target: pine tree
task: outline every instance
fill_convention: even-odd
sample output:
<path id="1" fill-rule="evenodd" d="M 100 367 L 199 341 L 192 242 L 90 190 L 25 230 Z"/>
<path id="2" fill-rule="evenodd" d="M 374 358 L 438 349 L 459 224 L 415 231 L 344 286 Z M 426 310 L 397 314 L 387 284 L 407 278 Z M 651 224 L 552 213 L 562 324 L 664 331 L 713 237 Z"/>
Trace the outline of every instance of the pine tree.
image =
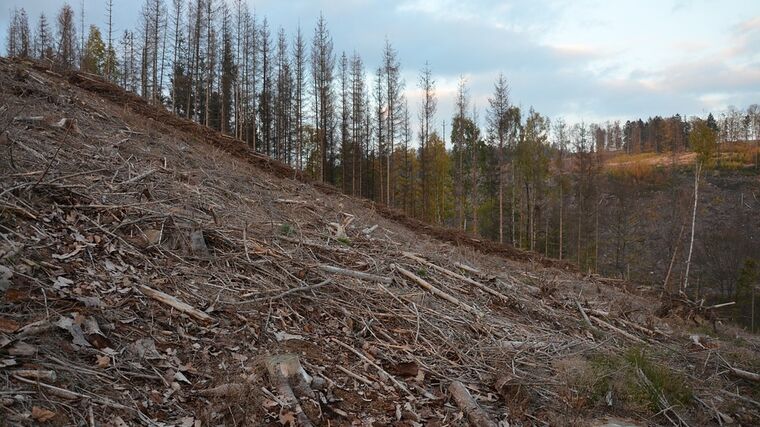
<path id="1" fill-rule="evenodd" d="M 225 4 L 223 10 L 222 35 L 221 79 L 220 92 L 219 125 L 220 131 L 224 134 L 229 133 L 233 96 L 233 89 L 237 76 L 237 68 L 234 62 L 232 40 L 230 16 Z"/>
<path id="2" fill-rule="evenodd" d="M 31 37 L 27 15 L 24 9 L 13 8 L 12 14 L 8 30 L 7 41 L 7 50 L 8 56 L 15 56 L 23 58 L 30 56 L 32 54 Z"/>
<path id="3" fill-rule="evenodd" d="M 333 42 L 324 15 L 320 14 L 314 32 L 314 36 L 312 40 L 311 57 L 314 103 L 313 101 L 315 127 L 321 161 L 319 172 L 319 179 L 323 182 L 334 182 L 333 175 L 333 155 L 335 150 L 331 126 L 332 126 L 334 106 L 333 97 L 333 75 L 335 68 L 335 55 L 333 51 Z"/>
<path id="4" fill-rule="evenodd" d="M 352 179 L 351 194 L 356 195 L 363 195 L 362 188 L 362 174 L 363 170 L 362 163 L 364 150 L 363 146 L 370 136 L 364 131 L 365 113 L 367 107 L 365 104 L 366 92 L 364 76 L 364 67 L 363 62 L 359 54 L 355 52 L 352 56 L 350 68 L 350 94 L 351 114 L 350 118 L 351 124 L 352 147 L 351 172 Z"/>
<path id="5" fill-rule="evenodd" d="M 115 51 L 113 45 L 113 0 L 108 0 L 106 4 L 107 9 L 108 29 L 106 53 L 104 72 L 106 79 L 110 81 L 116 81 L 114 74 L 117 68 Z"/>
<path id="6" fill-rule="evenodd" d="M 47 19 L 44 13 L 41 13 L 39 17 L 35 34 L 34 50 L 36 58 L 43 60 L 52 60 L 54 55 L 52 44 L 52 37 Z"/>
<path id="7" fill-rule="evenodd" d="M 105 70 L 106 56 L 106 47 L 102 39 L 100 31 L 98 27 L 91 24 L 89 33 L 82 56 L 81 65 L 81 70 L 87 72 L 99 75 L 103 75 Z"/>
<path id="8" fill-rule="evenodd" d="M 64 5 L 59 12 L 57 19 L 58 39 L 57 57 L 59 66 L 65 69 L 69 69 L 73 68 L 76 62 L 76 31 L 74 21 L 74 10 L 67 4 Z"/>
<path id="9" fill-rule="evenodd" d="M 295 166 L 297 170 L 303 170 L 304 126 L 304 117 L 306 82 L 306 63 L 307 59 L 306 44 L 300 25 L 299 24 L 293 45 L 293 59 L 292 64 L 294 71 L 293 98 L 293 122 L 296 141 L 296 159 Z"/>
<path id="10" fill-rule="evenodd" d="M 494 92 L 491 98 L 488 99 L 489 105 L 487 116 L 488 127 L 491 141 L 495 141 L 496 145 L 498 160 L 497 166 L 498 184 L 498 216 L 499 228 L 498 235 L 499 243 L 503 243 L 504 239 L 504 188 L 506 180 L 505 147 L 508 142 L 508 135 L 510 130 L 509 103 L 509 87 L 503 74 L 500 74 L 494 86 Z"/>
<path id="11" fill-rule="evenodd" d="M 290 124 L 291 114 L 292 92 L 292 83 L 291 68 L 286 34 L 284 28 L 279 29 L 275 58 L 276 72 L 276 87 L 274 104 L 275 140 L 275 157 L 280 160 L 290 164 L 291 158 L 291 128 Z"/>
<path id="12" fill-rule="evenodd" d="M 429 208 L 430 204 L 430 165 L 427 158 L 427 148 L 432 131 L 434 127 L 433 123 L 435 116 L 437 105 L 437 98 L 435 92 L 435 82 L 432 76 L 432 71 L 428 62 L 426 62 L 419 76 L 418 87 L 422 92 L 422 99 L 419 114 L 420 131 L 419 129 L 420 149 L 422 196 L 422 219 L 428 221 L 432 220 L 432 213 Z"/>
<path id="13" fill-rule="evenodd" d="M 385 100 L 386 92 L 384 86 L 385 81 L 382 68 L 378 68 L 375 73 L 374 102 L 375 100 L 375 118 L 376 122 L 375 129 L 377 153 L 377 159 L 373 159 L 380 163 L 376 165 L 373 161 L 372 169 L 374 178 L 376 172 L 380 179 L 373 179 L 373 183 L 378 187 L 373 191 L 373 195 L 379 195 L 377 201 L 382 202 L 385 194 L 383 190 L 384 181 L 383 177 L 384 169 L 381 161 L 386 157 L 386 136 L 385 132 L 387 123 L 385 119 L 386 113 L 386 104 Z"/>
<path id="14" fill-rule="evenodd" d="M 454 162 L 454 194 L 457 211 L 456 224 L 456 228 L 465 230 L 466 218 L 465 211 L 464 168 L 465 144 L 465 138 L 467 114 L 469 100 L 465 77 L 460 76 L 457 91 L 456 100 L 455 115 L 452 119 L 452 125 L 451 138 L 453 145 L 452 155 L 455 157 Z"/>
<path id="15" fill-rule="evenodd" d="M 332 128 L 334 109 L 334 100 L 333 87 L 335 60 L 332 38 L 327 27 L 327 21 L 321 13 L 315 29 L 312 42 L 311 59 L 313 85 L 315 129 L 319 147 L 320 159 L 319 179 L 323 182 L 334 182 L 333 175 L 334 142 Z"/>
<path id="16" fill-rule="evenodd" d="M 403 103 L 403 94 L 404 84 L 400 76 L 400 65 L 397 52 L 392 46 L 387 37 L 383 53 L 383 73 L 385 77 L 386 103 L 386 134 L 387 138 L 386 163 L 386 193 L 385 198 L 386 202 L 389 206 L 393 206 L 392 195 L 394 191 L 392 160 L 392 156 L 395 150 L 395 142 L 399 129 L 399 125 L 401 118 Z"/>
<path id="17" fill-rule="evenodd" d="M 258 151 L 265 153 L 269 157 L 272 153 L 273 131 L 273 76 L 272 56 L 273 58 L 271 35 L 267 19 L 264 17 L 259 33 L 259 38 L 261 74 L 261 92 L 259 98 L 259 111 L 261 134 L 261 144 Z"/>
<path id="18" fill-rule="evenodd" d="M 349 88 L 350 84 L 349 79 L 350 70 L 349 61 L 347 56 L 344 51 L 341 56 L 339 73 L 340 85 L 341 113 L 340 112 L 341 154 L 341 179 L 342 189 L 344 193 L 348 193 L 349 183 L 349 166 L 352 155 L 352 151 L 351 138 L 349 132 L 349 128 L 350 116 L 352 108 L 350 104 L 350 92 Z M 350 180 L 353 181 L 353 175 Z"/>
<path id="19" fill-rule="evenodd" d="M 28 57 L 32 55 L 31 42 L 31 34 L 27 14 L 24 8 L 21 8 L 18 12 L 18 27 L 19 49 L 18 56 L 24 58 Z"/>

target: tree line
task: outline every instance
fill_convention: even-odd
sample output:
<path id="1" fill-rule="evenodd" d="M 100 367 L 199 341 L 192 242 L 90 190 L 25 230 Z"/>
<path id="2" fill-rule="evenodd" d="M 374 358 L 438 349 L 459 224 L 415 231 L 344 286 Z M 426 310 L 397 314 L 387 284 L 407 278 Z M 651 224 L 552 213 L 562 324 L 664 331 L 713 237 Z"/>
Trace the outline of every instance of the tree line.
<path id="1" fill-rule="evenodd" d="M 617 230 L 622 246 L 626 243 L 625 209 L 612 210 L 610 199 L 622 206 L 631 201 L 602 189 L 603 154 L 614 150 L 629 153 L 692 150 L 694 126 L 720 136 L 722 141 L 760 140 L 760 109 L 756 104 L 743 111 L 733 108 L 718 118 L 653 117 L 645 121 L 567 124 L 562 118 L 552 120 L 531 108 L 523 109 L 514 104 L 506 76 L 498 76 L 482 119 L 472 103 L 466 78 L 460 78 L 448 142 L 440 129 L 436 83 L 431 66 L 426 63 L 412 85 L 403 80 L 398 52 L 389 39 L 382 45 L 380 66 L 370 71 L 359 53 L 336 50 L 325 16 L 320 15 L 310 31 L 300 27 L 289 36 L 283 28 L 273 29 L 267 18 L 249 9 L 244 0 L 143 0 L 138 25 L 115 36 L 113 29 L 113 1 L 106 1 L 105 35 L 96 24 L 88 27 L 86 38 L 82 10 L 78 29 L 73 8 L 66 3 L 58 12 L 52 29 L 44 13 L 37 18 L 34 33 L 23 7 L 11 13 L 7 41 L 8 56 L 32 57 L 65 69 L 76 69 L 98 75 L 180 115 L 240 139 L 251 148 L 286 163 L 317 180 L 335 185 L 345 193 L 378 201 L 427 222 L 449 226 L 478 236 L 574 261 L 585 270 L 599 270 L 600 216 L 621 215 Z M 411 88 L 422 93 L 418 105 L 410 106 L 405 94 Z"/>

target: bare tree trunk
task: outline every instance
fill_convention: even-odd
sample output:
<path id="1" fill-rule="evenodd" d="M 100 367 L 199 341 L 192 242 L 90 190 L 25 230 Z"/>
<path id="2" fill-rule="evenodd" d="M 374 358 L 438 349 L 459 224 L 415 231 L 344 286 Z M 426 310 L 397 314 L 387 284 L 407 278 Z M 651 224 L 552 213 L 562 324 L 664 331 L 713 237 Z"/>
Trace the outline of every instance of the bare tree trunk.
<path id="1" fill-rule="evenodd" d="M 515 218 L 515 203 L 516 199 L 515 190 L 515 173 L 513 165 L 511 165 L 512 183 L 511 188 L 512 198 L 512 202 L 510 207 L 511 213 L 510 211 L 512 223 L 511 231 L 512 237 L 512 245 L 516 248 L 516 232 L 515 227 L 516 223 Z"/>
<path id="2" fill-rule="evenodd" d="M 695 233 L 695 226 L 697 209 L 698 197 L 698 191 L 699 177 L 701 170 L 702 165 L 699 159 L 696 164 L 695 173 L 695 177 L 694 204 L 693 209 L 691 230 L 691 234 L 688 257 L 687 256 L 686 268 L 683 287 L 681 291 L 684 292 L 688 285 L 690 266 L 693 250 L 694 239 Z"/>
<path id="3" fill-rule="evenodd" d="M 500 147 L 499 172 L 499 191 L 498 195 L 499 199 L 499 243 L 503 245 L 503 185 L 504 187 L 503 178 L 503 161 Z"/>
<path id="4" fill-rule="evenodd" d="M 478 215 L 478 188 L 477 157 L 477 140 L 472 141 L 471 170 L 472 212 L 473 218 L 473 222 L 472 226 L 473 234 L 476 238 L 479 234 Z"/>
<path id="5" fill-rule="evenodd" d="M 562 184 L 560 181 L 559 207 L 559 259 L 562 260 L 563 254 L 563 204 L 564 206 L 563 199 L 563 193 Z"/>

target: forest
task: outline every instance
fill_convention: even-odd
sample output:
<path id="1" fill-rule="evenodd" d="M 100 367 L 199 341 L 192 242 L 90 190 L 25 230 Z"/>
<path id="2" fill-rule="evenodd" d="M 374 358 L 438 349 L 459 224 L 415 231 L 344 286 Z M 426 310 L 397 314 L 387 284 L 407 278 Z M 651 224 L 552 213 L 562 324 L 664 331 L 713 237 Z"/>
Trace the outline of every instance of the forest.
<path id="1" fill-rule="evenodd" d="M 413 82 L 404 81 L 398 52 L 391 40 L 378 41 L 382 65 L 369 70 L 359 52 L 334 45 L 326 16 L 318 16 L 312 28 L 299 28 L 293 35 L 272 27 L 266 17 L 250 9 L 244 0 L 145 0 L 135 29 L 113 34 L 112 0 L 106 1 L 106 23 L 84 29 L 83 13 L 66 4 L 52 16 L 28 17 L 23 7 L 12 10 L 7 37 L 7 55 L 43 61 L 61 70 L 75 69 L 99 76 L 177 114 L 243 141 L 255 150 L 287 164 L 350 195 L 370 199 L 427 222 L 462 230 L 473 235 L 576 263 L 582 271 L 633 280 L 668 290 L 683 290 L 720 301 L 738 300 L 736 318 L 755 329 L 754 311 L 748 315 L 758 274 L 757 210 L 760 205 L 754 192 L 760 167 L 760 105 L 711 113 L 704 117 L 661 116 L 600 123 L 570 123 L 559 117 L 551 118 L 531 108 L 521 108 L 511 97 L 508 76 L 501 75 L 494 83 L 485 112 L 475 109 L 464 76 L 458 84 L 454 117 L 439 117 L 434 64 L 426 64 Z M 719 214 L 707 212 L 694 200 L 700 181 L 713 185 L 705 190 L 710 198 L 741 197 L 740 209 L 716 204 Z M 714 262 L 724 233 L 714 232 L 722 227 L 738 231 L 729 260 Z M 421 94 L 419 105 L 410 105 L 405 94 L 412 90 Z M 686 289 L 690 280 L 704 286 Z"/>

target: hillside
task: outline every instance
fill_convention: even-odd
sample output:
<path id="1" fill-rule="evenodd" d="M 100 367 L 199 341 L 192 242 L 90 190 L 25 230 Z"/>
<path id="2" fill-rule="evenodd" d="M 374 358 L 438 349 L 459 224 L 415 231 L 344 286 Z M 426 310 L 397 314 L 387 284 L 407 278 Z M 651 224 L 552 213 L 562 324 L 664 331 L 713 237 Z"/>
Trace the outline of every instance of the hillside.
<path id="1" fill-rule="evenodd" d="M 622 424 L 755 425 L 760 424 L 759 339 L 713 319 L 714 311 L 675 300 L 666 303 L 628 283 L 582 275 L 569 265 L 425 225 L 370 202 L 341 195 L 328 186 L 315 185 L 283 165 L 249 151 L 243 144 L 172 115 L 93 77 L 76 73 L 61 77 L 41 67 L 2 59 L 0 63 L 0 201 L 0 407 L 3 425 L 109 425 L 468 425 L 487 425 L 478 415 L 509 425 L 601 425 L 613 419 Z M 467 396 L 457 384 L 461 381 L 482 411 L 452 399 Z"/>
<path id="2" fill-rule="evenodd" d="M 674 289 L 683 282 L 690 237 L 689 233 L 694 203 L 694 152 L 675 153 L 643 153 L 634 155 L 605 153 L 604 170 L 597 183 L 599 194 L 599 208 L 598 232 L 600 237 L 598 267 L 598 273 L 612 277 L 623 277 L 662 290 L 669 270 L 668 288 Z M 737 305 L 726 308 L 723 313 L 749 329 L 759 324 L 758 312 L 752 322 L 751 295 L 739 298 L 742 271 L 754 261 L 760 252 L 760 242 L 755 231 L 760 229 L 758 189 L 760 185 L 760 172 L 755 163 L 758 148 L 753 142 L 719 145 L 719 151 L 712 156 L 700 180 L 692 270 L 690 293 L 696 300 L 703 297 L 713 304 L 737 300 Z"/>

